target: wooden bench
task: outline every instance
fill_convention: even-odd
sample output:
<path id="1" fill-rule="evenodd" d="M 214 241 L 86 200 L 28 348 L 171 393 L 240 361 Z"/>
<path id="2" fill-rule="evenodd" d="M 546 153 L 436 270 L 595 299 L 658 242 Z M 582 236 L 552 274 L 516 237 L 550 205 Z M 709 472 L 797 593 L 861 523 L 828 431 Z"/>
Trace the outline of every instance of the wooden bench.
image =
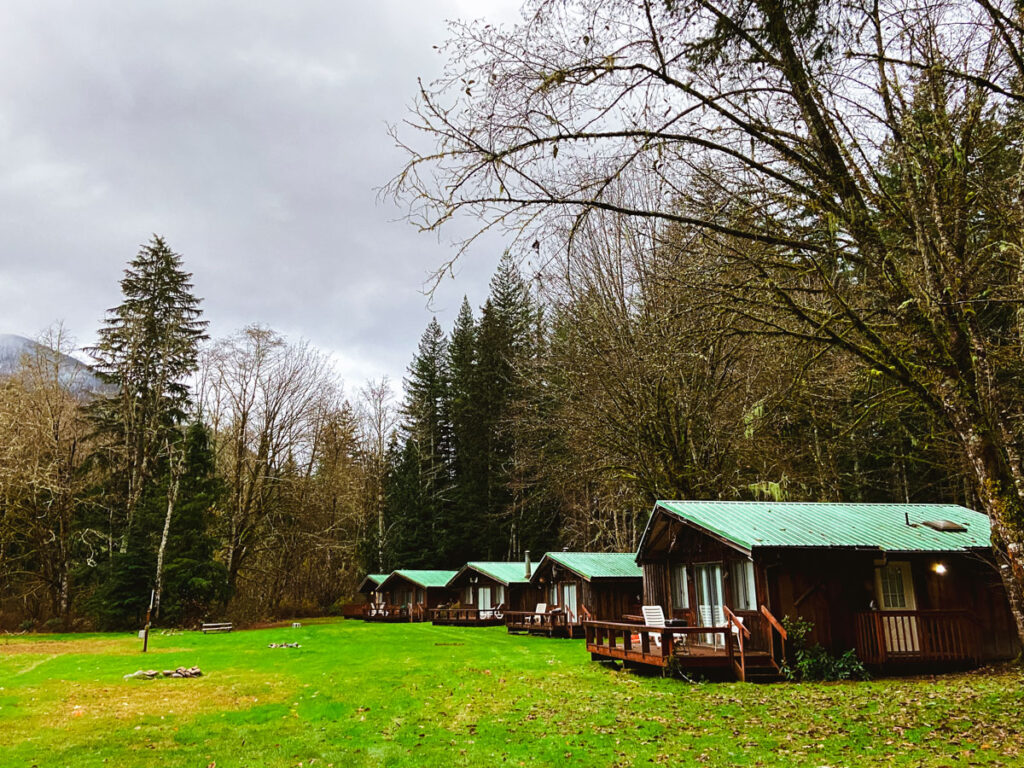
<path id="1" fill-rule="evenodd" d="M 204 634 L 211 632 L 231 632 L 233 628 L 232 623 L 226 622 L 222 622 L 220 623 L 203 623 L 201 629 Z"/>

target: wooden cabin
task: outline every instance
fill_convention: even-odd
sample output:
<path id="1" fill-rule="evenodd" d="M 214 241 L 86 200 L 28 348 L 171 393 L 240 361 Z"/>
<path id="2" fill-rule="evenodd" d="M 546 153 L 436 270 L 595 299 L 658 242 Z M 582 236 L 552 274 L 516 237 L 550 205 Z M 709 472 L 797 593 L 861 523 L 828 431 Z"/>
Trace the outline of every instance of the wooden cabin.
<path id="1" fill-rule="evenodd" d="M 384 610 L 368 619 L 378 621 L 424 621 L 429 619 L 430 609 L 450 600 L 451 594 L 446 585 L 457 572 L 448 570 L 395 570 L 378 587 L 384 598 Z"/>
<path id="2" fill-rule="evenodd" d="M 528 559 L 524 562 L 470 562 L 463 566 L 447 584 L 455 597 L 450 605 L 432 609 L 431 614 L 433 623 L 440 625 L 478 626 L 505 624 L 504 611 L 520 611 L 535 608 L 539 591 L 530 584 L 531 567 Z"/>
<path id="3" fill-rule="evenodd" d="M 717 666 L 741 679 L 770 678 L 778 672 L 787 638 L 782 617 L 799 617 L 813 623 L 811 638 L 836 655 L 852 648 L 860 660 L 877 671 L 950 668 L 1015 657 L 1020 648 L 1004 588 L 991 552 L 988 516 L 957 505 L 690 501 L 658 501 L 642 538 L 637 557 L 644 571 L 644 604 L 661 606 L 670 626 L 654 633 L 624 623 L 594 622 L 587 626 L 587 648 L 597 657 L 665 667 L 673 656 L 684 669 L 709 670 Z"/>
<path id="4" fill-rule="evenodd" d="M 380 586 L 387 578 L 389 574 L 368 574 L 359 585 L 358 592 L 365 596 L 365 602 L 359 608 L 359 618 L 367 619 L 376 612 L 384 609 L 386 602 L 383 594 L 380 590 Z"/>
<path id="5" fill-rule="evenodd" d="M 642 570 L 637 566 L 634 553 L 549 552 L 539 561 L 530 581 L 537 589 L 535 602 L 546 605 L 546 611 L 539 613 L 535 610 L 538 605 L 529 606 L 525 612 L 506 613 L 506 625 L 509 631 L 539 633 L 555 636 L 582 637 L 584 633 L 583 621 L 586 617 L 616 620 L 639 611 L 642 591 Z"/>

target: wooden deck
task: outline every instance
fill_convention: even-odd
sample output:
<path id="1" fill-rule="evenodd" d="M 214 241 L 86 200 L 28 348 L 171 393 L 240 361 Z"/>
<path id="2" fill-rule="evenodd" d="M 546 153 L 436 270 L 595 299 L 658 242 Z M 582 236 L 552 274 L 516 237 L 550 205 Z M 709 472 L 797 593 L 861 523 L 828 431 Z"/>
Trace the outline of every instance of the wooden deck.
<path id="1" fill-rule="evenodd" d="M 365 621 L 394 623 L 399 622 L 421 622 L 426 620 L 426 611 L 421 605 L 414 605 L 410 608 L 404 605 L 394 605 L 382 603 L 370 603 L 365 606 L 362 617 Z"/>
<path id="2" fill-rule="evenodd" d="M 432 624 L 440 626 L 499 626 L 505 623 L 505 617 L 500 607 L 492 609 L 460 608 L 435 608 L 430 611 Z"/>
<path id="3" fill-rule="evenodd" d="M 675 664 L 682 670 L 696 672 L 720 669 L 742 680 L 779 680 L 780 662 L 784 657 L 785 629 L 763 606 L 760 612 L 748 612 L 742 619 L 725 608 L 726 625 L 715 627 L 686 626 L 658 628 L 635 623 L 596 621 L 584 621 L 587 649 L 594 660 L 609 659 L 660 668 Z"/>
<path id="4" fill-rule="evenodd" d="M 545 635 L 551 637 L 567 637 L 572 636 L 572 631 L 565 613 L 560 611 L 543 613 L 524 611 L 504 611 L 505 624 L 509 633 L 524 633 Z"/>

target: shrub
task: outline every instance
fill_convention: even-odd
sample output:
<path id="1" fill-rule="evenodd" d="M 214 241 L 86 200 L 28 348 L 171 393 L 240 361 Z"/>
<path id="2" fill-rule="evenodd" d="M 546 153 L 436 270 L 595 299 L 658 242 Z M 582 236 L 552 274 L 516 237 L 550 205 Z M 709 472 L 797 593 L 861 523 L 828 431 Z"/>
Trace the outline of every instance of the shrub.
<path id="1" fill-rule="evenodd" d="M 838 656 L 834 656 L 817 643 L 810 645 L 809 636 L 814 626 L 812 622 L 798 618 L 793 619 L 786 615 L 782 622 L 788 636 L 789 653 L 782 670 L 786 678 L 792 681 L 817 681 L 864 680 L 869 677 L 867 670 L 857 657 L 853 649 L 848 650 Z"/>

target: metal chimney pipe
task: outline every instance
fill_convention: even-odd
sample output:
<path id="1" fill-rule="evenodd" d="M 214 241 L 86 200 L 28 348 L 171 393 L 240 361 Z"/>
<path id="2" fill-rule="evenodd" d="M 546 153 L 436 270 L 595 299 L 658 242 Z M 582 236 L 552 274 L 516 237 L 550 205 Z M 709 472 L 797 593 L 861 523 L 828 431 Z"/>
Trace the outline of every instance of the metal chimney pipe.
<path id="1" fill-rule="evenodd" d="M 525 578 L 530 579 L 532 575 L 532 570 L 529 550 L 524 551 L 525 559 Z"/>

